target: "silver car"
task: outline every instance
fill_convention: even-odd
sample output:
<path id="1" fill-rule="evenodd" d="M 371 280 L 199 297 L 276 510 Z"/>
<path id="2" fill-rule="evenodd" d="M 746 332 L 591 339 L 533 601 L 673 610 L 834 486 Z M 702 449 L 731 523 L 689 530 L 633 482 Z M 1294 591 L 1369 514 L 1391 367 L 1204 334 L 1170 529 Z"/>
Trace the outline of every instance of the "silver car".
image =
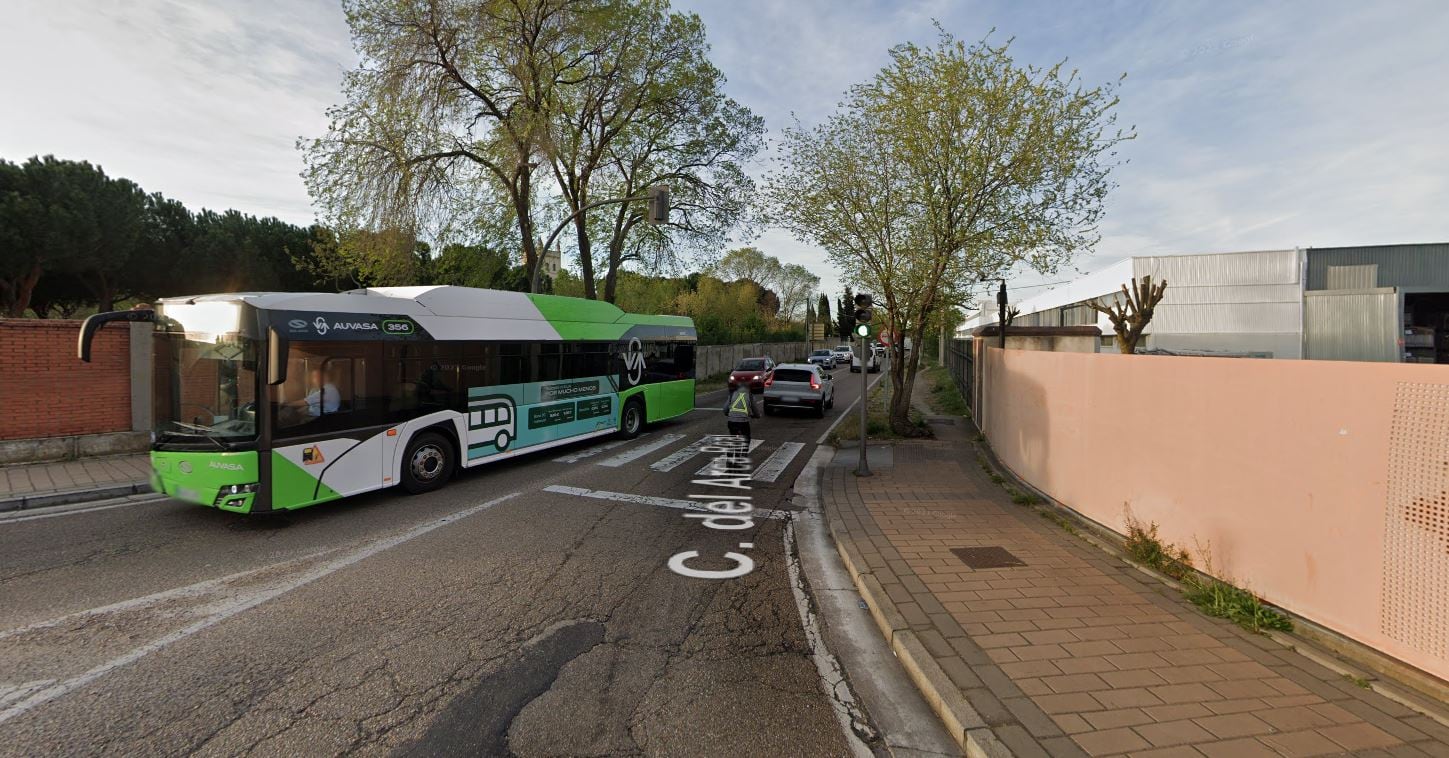
<path id="1" fill-rule="evenodd" d="M 765 414 L 772 414 L 777 408 L 803 408 L 813 410 L 818 417 L 823 417 L 826 410 L 833 408 L 834 392 L 832 379 L 818 365 L 793 363 L 777 365 L 772 375 L 765 383 L 763 401 Z"/>

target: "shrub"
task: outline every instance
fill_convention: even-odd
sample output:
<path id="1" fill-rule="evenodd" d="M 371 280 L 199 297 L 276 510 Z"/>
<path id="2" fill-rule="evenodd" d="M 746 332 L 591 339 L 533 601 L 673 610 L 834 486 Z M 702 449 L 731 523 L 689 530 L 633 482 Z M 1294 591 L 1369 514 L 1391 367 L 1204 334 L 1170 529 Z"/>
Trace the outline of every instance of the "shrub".
<path id="1" fill-rule="evenodd" d="M 1189 575 L 1192 564 L 1191 557 L 1185 549 L 1171 544 L 1165 544 L 1158 537 L 1158 525 L 1154 522 L 1145 527 L 1128 515 L 1127 522 L 1127 535 L 1125 546 L 1128 555 L 1132 560 L 1152 568 L 1176 580 L 1180 581 Z"/>

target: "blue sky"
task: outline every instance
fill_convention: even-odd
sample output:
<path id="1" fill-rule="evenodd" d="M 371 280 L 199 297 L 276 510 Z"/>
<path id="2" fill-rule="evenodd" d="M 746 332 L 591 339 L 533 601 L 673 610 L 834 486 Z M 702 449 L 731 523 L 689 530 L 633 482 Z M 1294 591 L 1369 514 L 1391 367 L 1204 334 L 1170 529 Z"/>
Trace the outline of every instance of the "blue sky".
<path id="1" fill-rule="evenodd" d="M 794 117 L 809 125 L 830 112 L 848 85 L 869 78 L 885 61 L 888 47 L 904 40 L 931 41 L 933 19 L 961 38 L 1013 37 L 1017 60 L 1045 65 L 1066 57 L 1092 83 L 1129 75 L 1121 90 L 1121 122 L 1137 126 L 1138 139 L 1126 147 L 1098 249 L 1075 263 L 1085 271 L 1130 254 L 1264 249 L 1300 246 L 1449 240 L 1449 2 L 1419 2 L 866 2 L 859 0 L 686 0 L 675 5 L 701 14 L 731 94 L 764 116 L 773 136 Z M 0 157 L 16 160 L 43 152 L 98 162 L 108 170 L 195 206 L 231 207 L 305 224 L 313 218 L 293 140 L 325 129 L 324 108 L 336 101 L 339 77 L 353 59 L 340 9 L 320 0 L 73 2 L 10 0 L 2 13 Z M 819 253 L 778 230 L 767 230 L 755 244 L 768 252 L 817 270 L 834 292 L 839 282 Z M 1019 285 L 1070 277 L 1070 270 L 1056 277 L 1021 276 Z"/>

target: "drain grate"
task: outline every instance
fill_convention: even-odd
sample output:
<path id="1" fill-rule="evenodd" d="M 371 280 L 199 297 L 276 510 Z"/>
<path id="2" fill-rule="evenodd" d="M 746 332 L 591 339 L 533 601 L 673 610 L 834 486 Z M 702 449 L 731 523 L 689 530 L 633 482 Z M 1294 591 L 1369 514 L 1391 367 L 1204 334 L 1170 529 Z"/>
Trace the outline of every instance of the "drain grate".
<path id="1" fill-rule="evenodd" d="M 1024 562 L 1002 547 L 998 546 L 988 546 L 984 547 L 956 548 L 950 550 L 969 567 L 975 569 L 985 569 L 1019 567 L 1026 566 Z"/>

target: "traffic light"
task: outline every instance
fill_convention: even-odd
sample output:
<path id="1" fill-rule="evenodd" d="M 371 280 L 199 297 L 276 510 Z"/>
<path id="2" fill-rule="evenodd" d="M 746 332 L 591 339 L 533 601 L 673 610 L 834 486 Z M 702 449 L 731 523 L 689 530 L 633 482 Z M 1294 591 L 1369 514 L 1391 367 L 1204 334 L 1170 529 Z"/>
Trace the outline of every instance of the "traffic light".
<path id="1" fill-rule="evenodd" d="M 858 323 L 854 330 L 856 334 L 861 337 L 868 337 L 870 333 L 870 328 L 868 324 L 864 323 Z M 868 316 L 868 311 L 866 311 L 866 312 Z"/>
<path id="2" fill-rule="evenodd" d="M 669 187 L 661 184 L 650 187 L 648 191 L 648 202 L 647 221 L 652 225 L 668 223 L 670 204 Z"/>
<path id="3" fill-rule="evenodd" d="M 871 294 L 861 293 L 855 296 L 854 301 L 856 308 L 854 316 L 857 323 L 866 324 L 871 322 L 873 301 Z M 864 336 L 869 332 L 862 332 L 857 328 L 858 333 Z"/>

